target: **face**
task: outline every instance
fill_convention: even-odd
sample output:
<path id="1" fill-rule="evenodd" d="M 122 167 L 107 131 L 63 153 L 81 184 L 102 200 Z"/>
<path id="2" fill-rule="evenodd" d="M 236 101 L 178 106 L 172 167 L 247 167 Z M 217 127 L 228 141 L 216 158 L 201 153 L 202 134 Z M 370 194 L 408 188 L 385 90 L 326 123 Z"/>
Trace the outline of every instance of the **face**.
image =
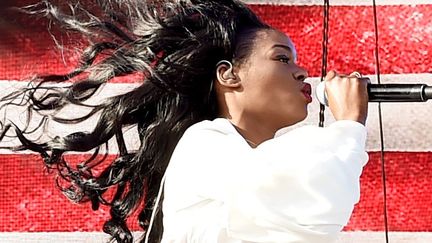
<path id="1" fill-rule="evenodd" d="M 258 34 L 253 48 L 249 58 L 238 67 L 237 72 L 242 84 L 242 90 L 238 100 L 241 104 L 243 111 L 243 115 L 261 124 L 268 124 L 276 129 L 292 125 L 305 119 L 307 115 L 307 106 L 311 101 L 310 90 L 310 85 L 305 83 L 304 80 L 307 76 L 307 71 L 296 64 L 297 57 L 295 48 L 292 42 L 286 35 L 275 30 L 262 30 Z"/>

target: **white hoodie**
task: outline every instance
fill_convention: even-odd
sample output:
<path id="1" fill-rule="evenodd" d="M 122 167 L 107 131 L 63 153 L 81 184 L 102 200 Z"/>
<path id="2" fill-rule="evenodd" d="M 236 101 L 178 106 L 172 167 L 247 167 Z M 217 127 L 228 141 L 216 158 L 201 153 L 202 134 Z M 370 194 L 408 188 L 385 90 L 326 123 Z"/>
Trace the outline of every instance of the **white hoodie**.
<path id="1" fill-rule="evenodd" d="M 335 241 L 337 235 L 348 222 L 354 206 L 360 200 L 359 179 L 363 166 L 368 162 L 368 156 L 365 151 L 366 129 L 362 124 L 352 121 L 338 121 L 325 128 L 306 126 L 289 131 L 282 129 L 277 132 L 274 138 L 264 142 L 253 150 L 227 119 L 218 118 L 213 121 L 204 121 L 191 126 L 180 140 L 173 154 L 165 175 L 163 210 L 164 216 L 164 228 L 163 243 L 244 243 L 248 242 L 283 243 L 326 243 Z"/>

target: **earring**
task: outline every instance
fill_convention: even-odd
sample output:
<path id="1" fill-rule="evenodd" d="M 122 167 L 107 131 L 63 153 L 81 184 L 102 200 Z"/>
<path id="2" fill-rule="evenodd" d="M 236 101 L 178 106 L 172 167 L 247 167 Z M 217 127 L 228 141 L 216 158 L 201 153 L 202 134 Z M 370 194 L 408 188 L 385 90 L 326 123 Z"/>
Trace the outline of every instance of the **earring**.
<path id="1" fill-rule="evenodd" d="M 228 65 L 229 67 L 227 71 L 227 75 L 229 76 L 221 75 L 226 79 L 230 79 L 231 77 L 231 79 L 235 78 L 235 76 L 233 72 L 233 65 L 230 61 L 224 60 L 219 61 L 216 65 L 216 67 L 217 67 L 222 64 Z"/>
<path id="2" fill-rule="evenodd" d="M 232 69 L 233 65 L 230 61 L 226 60 L 223 60 L 219 61 L 216 65 L 216 67 L 222 64 L 225 64 L 229 66 L 230 68 L 228 69 Z"/>

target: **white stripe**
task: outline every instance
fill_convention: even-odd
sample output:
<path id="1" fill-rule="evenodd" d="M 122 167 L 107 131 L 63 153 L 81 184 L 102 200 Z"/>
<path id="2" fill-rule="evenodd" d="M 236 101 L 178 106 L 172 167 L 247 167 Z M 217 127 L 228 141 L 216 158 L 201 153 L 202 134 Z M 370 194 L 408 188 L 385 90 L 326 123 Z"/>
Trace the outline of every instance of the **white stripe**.
<path id="1" fill-rule="evenodd" d="M 381 107 L 382 109 L 383 127 L 385 146 L 385 150 L 390 151 L 432 151 L 432 144 L 429 139 L 432 138 L 432 124 L 430 120 L 432 112 L 432 100 L 427 102 L 413 103 L 382 103 Z M 368 117 L 366 126 L 368 130 L 367 149 L 370 151 L 380 151 L 380 145 L 378 111 L 378 107 L 377 103 L 369 103 Z M 432 74 L 402 74 L 398 75 L 381 75 L 381 83 L 423 83 L 428 85 L 432 85 Z M 319 104 L 315 98 L 313 102 L 309 107 L 309 115 L 305 122 L 307 124 L 318 124 Z M 326 124 L 329 124 L 335 120 L 327 107 L 325 114 Z M 319 83 L 319 78 L 313 78 L 308 80 L 314 88 Z M 376 83 L 374 76 L 368 76 L 372 83 Z"/>
<path id="2" fill-rule="evenodd" d="M 300 6 L 304 6 L 323 5 L 324 0 L 244 0 L 242 1 L 249 4 L 272 5 L 285 5 Z M 432 0 L 376 0 L 376 5 L 411 5 L 428 4 L 432 4 Z M 330 0 L 329 3 L 333 6 L 372 6 L 374 1 L 370 0 Z"/>
<path id="3" fill-rule="evenodd" d="M 342 232 L 339 238 L 336 243 L 380 243 L 385 242 L 385 236 L 384 232 L 372 232 L 368 231 L 366 232 Z M 389 232 L 389 242 L 394 243 L 421 243 L 432 242 L 432 232 Z"/>
<path id="4" fill-rule="evenodd" d="M 56 136 L 61 136 L 80 131 L 90 132 L 95 126 L 97 122 L 97 116 L 96 116 L 78 124 L 70 125 L 61 124 L 54 122 L 50 122 L 48 126 L 49 131 L 42 134 L 34 134 L 34 136 L 27 136 L 30 138 L 35 138 L 42 135 L 42 138 L 48 138 Z M 87 103 L 90 104 L 101 103 L 105 98 L 125 93 L 131 90 L 137 86 L 137 84 L 125 83 L 111 83 L 102 87 L 94 98 L 89 99 Z M 0 121 L 3 121 L 5 111 L 7 114 L 7 118 L 13 121 L 18 127 L 23 128 L 26 120 L 25 109 L 21 107 L 11 107 L 7 110 L 0 110 Z M 139 147 L 138 136 L 135 127 L 130 127 L 125 130 L 125 141 L 127 148 L 135 149 Z M 70 118 L 85 114 L 90 110 L 75 106 L 70 106 L 68 109 L 56 115 L 63 118 Z M 21 87 L 25 86 L 25 82 L 9 81 L 0 81 L 0 90 L 4 91 L 5 95 Z M 13 146 L 19 145 L 19 141 L 15 139 L 4 138 L 0 145 L 1 146 Z M 112 139 L 109 144 L 109 154 L 115 154 L 119 151 L 114 139 Z M 34 113 L 31 127 L 37 127 L 40 116 Z M 8 151 L 0 149 L 0 153 L 8 153 Z M 68 83 L 64 83 L 61 85 L 68 85 Z"/>
<path id="5" fill-rule="evenodd" d="M 55 242 L 70 243 L 103 243 L 108 242 L 109 237 L 105 234 L 100 232 L 57 232 L 19 233 L 15 232 L 5 233 L 0 233 L 0 242 L 15 243 L 51 243 Z M 385 242 L 384 232 L 342 232 L 336 243 L 378 243 Z M 390 232 L 389 235 L 390 242 L 395 243 L 409 243 L 432 242 L 432 232 Z M 140 237 L 141 233 L 134 233 L 135 240 Z"/>
<path id="6" fill-rule="evenodd" d="M 432 112 L 432 101 L 421 103 L 382 103 L 383 117 L 383 124 L 385 143 L 385 149 L 388 151 L 432 151 L 432 144 L 429 139 L 432 138 L 432 124 L 430 120 Z M 368 134 L 367 149 L 370 151 L 380 151 L 378 116 L 376 103 L 370 103 L 369 114 L 367 122 Z M 424 83 L 432 86 L 432 74 L 400 74 L 396 75 L 381 75 L 382 83 Z M 63 135 L 78 131 L 90 131 L 96 123 L 96 117 L 74 126 L 51 123 L 50 127 L 50 133 L 43 134 L 46 136 Z M 136 84 L 107 84 L 100 93 L 97 99 L 123 93 L 134 88 Z M 311 124 L 318 125 L 319 105 L 315 98 L 313 102 L 309 107 L 309 116 L 305 121 L 297 125 Z M 135 149 L 138 147 L 139 143 L 135 128 L 130 128 L 126 133 L 125 138 L 128 148 Z M 8 110 L 8 117 L 12 118 L 18 124 L 23 124 L 23 109 L 14 109 Z M 23 84 L 22 82 L 16 82 L 0 81 L 0 89 L 6 93 Z M 66 117 L 84 112 L 82 110 L 72 106 L 71 109 L 61 115 Z M 326 125 L 334 121 L 328 109 L 326 109 Z M 310 82 L 315 88 L 320 78 L 310 78 L 306 82 Z M 117 149 L 113 142 L 109 153 L 116 153 Z M 8 141 L 6 145 L 17 144 L 16 141 Z M 8 151 L 2 150 L 0 153 L 8 153 Z M 372 83 L 375 78 L 371 75 Z M 5 114 L 0 114 L 0 119 Z M 2 142 L 2 146 L 6 143 Z"/>

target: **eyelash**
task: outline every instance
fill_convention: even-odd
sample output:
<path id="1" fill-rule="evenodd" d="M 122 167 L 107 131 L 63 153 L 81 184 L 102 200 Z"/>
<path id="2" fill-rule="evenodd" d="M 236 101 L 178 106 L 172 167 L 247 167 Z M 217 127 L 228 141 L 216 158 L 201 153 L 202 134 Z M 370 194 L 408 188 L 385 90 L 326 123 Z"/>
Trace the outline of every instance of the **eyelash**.
<path id="1" fill-rule="evenodd" d="M 277 60 L 281 62 L 288 63 L 290 63 L 291 59 L 285 56 L 281 56 L 277 57 Z"/>

